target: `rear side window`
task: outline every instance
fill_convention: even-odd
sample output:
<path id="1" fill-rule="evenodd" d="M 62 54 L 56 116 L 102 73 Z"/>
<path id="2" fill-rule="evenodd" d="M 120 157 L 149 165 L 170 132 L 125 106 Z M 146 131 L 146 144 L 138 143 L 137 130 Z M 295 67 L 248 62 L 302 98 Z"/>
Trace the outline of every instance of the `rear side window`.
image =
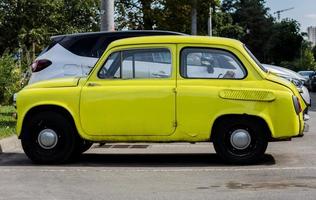
<path id="1" fill-rule="evenodd" d="M 206 48 L 184 48 L 181 53 L 181 76 L 185 78 L 198 78 L 221 79 L 243 79 L 246 75 L 246 70 L 238 59 L 231 53 L 223 50 Z"/>
<path id="2" fill-rule="evenodd" d="M 95 36 L 75 37 L 66 37 L 60 43 L 62 46 L 74 54 L 79 55 L 77 56 L 91 57 L 98 58 L 103 54 L 104 50 L 105 49 L 100 49 L 98 46 L 103 44 L 102 38 L 97 35 L 93 35 Z"/>
<path id="3" fill-rule="evenodd" d="M 148 79 L 163 78 L 167 78 L 171 77 L 172 66 L 171 65 L 171 52 L 167 49 L 140 49 L 136 50 L 129 50 L 120 52 L 116 52 L 110 55 L 104 65 L 99 72 L 98 77 L 104 79 L 114 79 L 118 78 L 127 79 Z"/>

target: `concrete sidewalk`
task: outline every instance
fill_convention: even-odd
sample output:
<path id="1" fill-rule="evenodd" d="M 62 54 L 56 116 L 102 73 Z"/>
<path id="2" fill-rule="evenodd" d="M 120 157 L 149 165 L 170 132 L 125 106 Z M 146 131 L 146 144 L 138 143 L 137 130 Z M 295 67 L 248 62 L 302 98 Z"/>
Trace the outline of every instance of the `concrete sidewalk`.
<path id="1" fill-rule="evenodd" d="M 13 136 L 6 138 L 0 140 L 0 153 L 5 152 L 12 152 L 17 153 L 22 152 L 22 149 L 20 141 L 17 137 L 18 136 L 14 135 Z"/>

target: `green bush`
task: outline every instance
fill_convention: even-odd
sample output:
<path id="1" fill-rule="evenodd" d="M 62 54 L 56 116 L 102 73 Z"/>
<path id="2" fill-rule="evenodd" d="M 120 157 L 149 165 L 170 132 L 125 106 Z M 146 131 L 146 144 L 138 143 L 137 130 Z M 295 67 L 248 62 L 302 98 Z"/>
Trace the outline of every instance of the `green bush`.
<path id="1" fill-rule="evenodd" d="M 21 70 L 14 58 L 10 55 L 6 53 L 1 56 L 0 58 L 0 104 L 3 105 L 7 105 L 13 102 L 12 101 L 13 94 L 19 90 L 21 86 L 20 79 L 21 81 Z"/>

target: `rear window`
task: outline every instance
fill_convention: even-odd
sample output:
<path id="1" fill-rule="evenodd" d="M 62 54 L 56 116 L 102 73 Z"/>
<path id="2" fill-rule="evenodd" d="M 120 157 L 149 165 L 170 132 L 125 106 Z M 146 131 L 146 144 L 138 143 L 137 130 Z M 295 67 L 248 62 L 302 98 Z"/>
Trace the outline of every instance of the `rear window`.
<path id="1" fill-rule="evenodd" d="M 104 44 L 101 37 L 99 36 L 87 36 L 85 37 L 65 37 L 59 44 L 71 52 L 79 56 L 89 57 L 100 58 L 103 53 L 105 49 L 100 47 L 105 46 L 102 44 Z"/>

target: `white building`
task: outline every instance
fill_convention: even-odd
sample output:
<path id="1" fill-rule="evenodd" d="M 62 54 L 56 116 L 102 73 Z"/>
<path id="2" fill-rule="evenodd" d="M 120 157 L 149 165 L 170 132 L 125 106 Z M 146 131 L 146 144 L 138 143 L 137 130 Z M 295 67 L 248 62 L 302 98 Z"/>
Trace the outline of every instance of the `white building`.
<path id="1" fill-rule="evenodd" d="M 310 28 L 309 26 L 307 30 L 308 36 L 308 40 L 313 43 L 312 44 L 314 47 L 316 44 L 316 27 L 310 26 Z"/>

